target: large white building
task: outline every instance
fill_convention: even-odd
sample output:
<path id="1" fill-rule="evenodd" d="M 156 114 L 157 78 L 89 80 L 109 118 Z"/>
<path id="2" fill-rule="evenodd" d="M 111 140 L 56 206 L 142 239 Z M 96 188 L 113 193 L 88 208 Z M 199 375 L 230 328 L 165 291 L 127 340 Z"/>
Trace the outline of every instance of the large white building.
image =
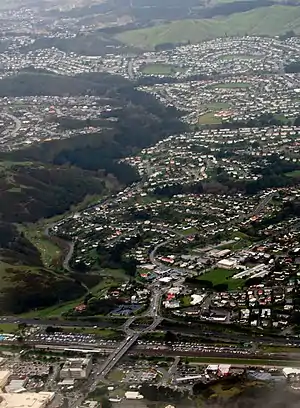
<path id="1" fill-rule="evenodd" d="M 55 393 L 51 392 L 43 392 L 35 393 L 25 392 L 23 393 L 0 393 L 0 408 L 46 408 L 54 398 Z"/>
<path id="2" fill-rule="evenodd" d="M 73 358 L 67 359 L 63 367 L 60 372 L 60 378 L 63 379 L 87 379 L 92 369 L 92 360 L 89 356 L 85 358 Z"/>
<path id="3" fill-rule="evenodd" d="M 219 268 L 228 269 L 234 269 L 237 265 L 237 261 L 234 259 L 226 258 L 221 260 L 215 265 Z"/>

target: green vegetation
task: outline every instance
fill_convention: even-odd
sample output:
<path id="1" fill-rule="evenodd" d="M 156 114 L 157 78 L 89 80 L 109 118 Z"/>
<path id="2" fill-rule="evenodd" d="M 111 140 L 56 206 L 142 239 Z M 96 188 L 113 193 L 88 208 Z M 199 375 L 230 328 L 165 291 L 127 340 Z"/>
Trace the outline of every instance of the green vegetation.
<path id="1" fill-rule="evenodd" d="M 26 162 L 20 164 L 17 160 L 16 163 L 10 162 L 9 167 L 6 162 L 4 166 L 0 166 L 0 174 L 1 178 L 0 187 L 0 207 L 1 219 L 6 222 L 34 222 L 42 218 L 51 217 L 59 213 L 65 212 L 73 205 L 81 201 L 89 194 L 102 193 L 106 191 L 105 177 L 100 175 L 95 172 L 78 168 L 72 168 L 64 167 L 53 164 L 34 162 Z M 23 150 L 14 153 L 19 156 L 26 155 Z M 7 155 L 3 153 L 1 155 L 4 159 Z"/>
<path id="2" fill-rule="evenodd" d="M 40 309 L 41 310 L 34 310 L 27 312 L 21 314 L 22 317 L 28 317 L 49 318 L 55 317 L 56 318 L 61 318 L 63 314 L 74 308 L 83 301 L 83 297 L 78 297 L 78 298 L 69 302 L 65 302 L 60 304 L 56 304 L 53 306 L 48 307 Z"/>
<path id="3" fill-rule="evenodd" d="M 53 242 L 48 239 L 45 234 L 45 228 L 43 224 L 37 225 L 33 224 L 23 228 L 22 229 L 26 238 L 37 248 L 40 253 L 41 258 L 43 263 L 46 267 L 50 267 L 54 265 L 59 258 L 61 254 L 61 248 Z"/>
<path id="4" fill-rule="evenodd" d="M 216 117 L 213 112 L 209 112 L 204 114 L 200 116 L 199 115 L 198 124 L 202 125 L 206 125 L 221 124 L 222 122 L 220 117 Z"/>
<path id="5" fill-rule="evenodd" d="M 152 49 L 158 44 L 188 42 L 195 43 L 210 39 L 227 36 L 258 35 L 268 35 L 272 36 L 282 34 L 292 29 L 296 34 L 300 33 L 300 8 L 281 5 L 273 5 L 275 6 L 258 8 L 245 12 L 236 13 L 225 17 L 217 17 L 213 19 L 181 20 L 155 26 L 148 28 L 126 31 L 116 35 L 117 39 L 122 42 L 145 48 Z"/>
<path id="6" fill-rule="evenodd" d="M 48 307 L 37 310 L 32 311 L 22 314 L 22 317 L 28 317 L 51 318 L 53 317 L 61 319 L 62 315 L 70 313 L 75 307 L 84 302 L 85 296 L 81 295 L 76 298 L 72 301 L 62 302 L 53 306 Z M 106 275 L 104 274 L 101 281 L 90 289 L 92 295 L 97 297 L 101 297 L 108 289 L 114 286 L 120 282 L 120 280 L 124 280 L 124 275 L 115 277 L 111 275 Z"/>
<path id="7" fill-rule="evenodd" d="M 70 276 L 59 274 L 49 269 L 42 267 L 35 267 L 23 265 L 12 265 L 1 263 L 1 284 L 0 307 L 2 313 L 12 313 L 17 314 L 42 307 L 51 305 L 58 302 L 62 299 L 69 300 L 81 296 L 86 293 L 86 289 L 78 282 Z"/>
<path id="8" fill-rule="evenodd" d="M 18 325 L 13 323 L 1 323 L 0 326 L 0 333 L 17 333 L 19 329 Z"/>
<path id="9" fill-rule="evenodd" d="M 259 349 L 266 353 L 298 353 L 300 352 L 300 348 L 288 346 L 274 346 L 270 345 L 266 346 L 265 345 L 261 345 L 260 344 Z"/>
<path id="10" fill-rule="evenodd" d="M 67 244 L 56 238 L 46 239 L 44 232 L 49 219 L 65 213 L 78 206 L 85 200 L 85 205 L 109 194 L 122 186 L 137 180 L 138 176 L 133 167 L 117 163 L 119 159 L 153 143 L 185 126 L 178 119 L 180 114 L 163 106 L 153 96 L 137 91 L 131 82 L 122 78 L 105 74 L 85 74 L 74 77 L 58 75 L 32 69 L 9 78 L 5 78 L 0 81 L 1 95 L 10 96 L 53 95 L 84 95 L 88 94 L 108 97 L 112 105 L 121 108 L 108 114 L 117 118 L 114 122 L 103 119 L 105 127 L 101 133 L 78 134 L 69 139 L 55 140 L 30 146 L 21 150 L 0 153 L 0 273 L 1 277 L 0 292 L 0 312 L 6 314 L 31 313 L 38 316 L 60 316 L 82 302 L 89 288 L 98 284 L 103 277 L 74 271 L 64 271 L 61 264 Z M 82 123 L 75 123 L 71 118 L 64 118 L 63 128 L 82 129 Z M 118 276 L 125 275 L 122 270 Z"/>
<path id="11" fill-rule="evenodd" d="M 191 300 L 191 296 L 187 295 L 185 296 L 183 296 L 180 300 L 180 304 L 182 307 L 186 307 L 190 306 Z"/>
<path id="12" fill-rule="evenodd" d="M 177 230 L 180 234 L 188 236 L 189 235 L 195 234 L 199 231 L 196 228 L 192 227 L 191 227 L 187 229 L 179 229 Z"/>
<path id="13" fill-rule="evenodd" d="M 143 74 L 156 75 L 173 75 L 177 73 L 178 72 L 183 72 L 186 70 L 182 68 L 174 65 L 157 63 L 148 63 L 150 64 L 146 64 L 142 69 Z"/>
<path id="14" fill-rule="evenodd" d="M 108 376 L 108 380 L 114 382 L 118 383 L 123 380 L 124 377 L 124 373 L 120 370 L 118 369 L 114 369 L 114 370 L 110 372 Z"/>
<path id="15" fill-rule="evenodd" d="M 290 172 L 284 174 L 288 177 L 295 178 L 300 178 L 300 170 L 297 170 Z"/>
<path id="16" fill-rule="evenodd" d="M 209 281 L 211 282 L 213 286 L 218 285 L 228 285 L 228 290 L 233 290 L 243 286 L 244 280 L 240 279 L 230 279 L 233 275 L 237 273 L 238 271 L 234 269 L 228 270 L 230 269 L 214 268 L 209 271 L 201 276 L 197 277 L 197 280 Z"/>

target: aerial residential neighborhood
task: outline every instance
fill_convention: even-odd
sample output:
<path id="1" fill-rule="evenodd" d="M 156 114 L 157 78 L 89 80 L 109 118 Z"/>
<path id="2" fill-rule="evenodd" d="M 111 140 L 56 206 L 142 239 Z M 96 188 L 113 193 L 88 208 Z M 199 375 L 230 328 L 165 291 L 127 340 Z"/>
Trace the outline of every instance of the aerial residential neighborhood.
<path id="1" fill-rule="evenodd" d="M 67 0 L 32 1 L 24 0 L 1 0 L 0 5 L 1 32 L 0 45 L 0 408 L 206 408 L 253 407 L 288 408 L 299 405 L 300 371 L 300 20 L 298 0 L 289 2 L 195 1 L 186 2 Z"/>

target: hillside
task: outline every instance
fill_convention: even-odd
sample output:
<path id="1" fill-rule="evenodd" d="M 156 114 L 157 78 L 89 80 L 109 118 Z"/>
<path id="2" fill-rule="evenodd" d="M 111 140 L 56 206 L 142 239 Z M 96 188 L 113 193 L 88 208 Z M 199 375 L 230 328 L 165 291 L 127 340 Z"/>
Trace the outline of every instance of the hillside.
<path id="1" fill-rule="evenodd" d="M 131 82 L 123 78 L 106 74 L 88 74 L 71 77 L 32 72 L 0 80 L 0 95 L 18 96 L 23 95 L 83 95 L 90 94 L 102 97 L 113 106 L 119 106 L 123 109 L 117 109 L 108 113 L 109 117 L 116 119 L 108 124 L 109 128 L 105 128 L 99 133 L 75 136 L 69 139 L 55 140 L 14 152 L 0 154 L 0 160 L 17 161 L 41 162 L 53 165 L 70 165 L 93 171 L 103 170 L 107 173 L 112 173 L 123 185 L 136 180 L 136 174 L 131 167 L 118 164 L 119 159 L 150 145 L 173 133 L 186 130 L 185 125 L 178 120 L 180 113 L 173 108 L 166 107 L 156 100 L 154 96 L 136 90 Z M 65 128 L 74 126 L 74 121 L 66 119 L 63 124 Z M 102 120 L 107 118 L 102 114 Z"/>
<path id="2" fill-rule="evenodd" d="M 54 271 L 41 267 L 13 266 L 9 264 L 1 262 L 0 267 L 1 284 L 0 297 L 0 310 L 1 314 L 14 314 L 23 313 L 38 308 L 50 306 L 60 301 L 66 301 L 83 296 L 86 292 L 85 288 L 76 280 L 66 275 L 55 273 Z"/>
<path id="3" fill-rule="evenodd" d="M 113 185 L 113 178 L 107 180 L 104 174 L 73 168 L 45 165 L 38 163 L 25 163 L 0 162 L 0 213 L 1 217 L 0 226 L 0 313 L 18 313 L 41 307 L 45 307 L 62 300 L 66 301 L 81 296 L 87 292 L 78 280 L 55 269 L 51 270 L 44 267 L 39 251 L 17 227 L 14 223 L 34 222 L 41 218 L 45 218 L 67 211 L 71 205 L 78 203 L 88 194 L 105 194 Z"/>
<path id="4" fill-rule="evenodd" d="M 41 218 L 47 218 L 65 212 L 73 205 L 83 200 L 86 195 L 91 194 L 105 194 L 108 190 L 110 186 L 103 174 L 94 172 L 85 171 L 78 168 L 72 168 L 60 166 L 53 166 L 30 162 L 19 163 L 9 162 L 0 162 L 0 209 L 1 219 L 6 222 L 35 222 Z"/>
<path id="5" fill-rule="evenodd" d="M 117 163 L 119 159 L 176 131 L 181 131 L 183 124 L 178 120 L 179 114 L 176 110 L 166 108 L 153 97 L 135 90 L 132 83 L 122 78 L 103 74 L 89 74 L 73 77 L 67 77 L 41 72 L 31 71 L 0 80 L 0 94 L 8 96 L 43 95 L 82 95 L 91 94 L 104 97 L 113 106 L 122 107 L 108 113 L 115 118 L 108 129 L 103 116 L 104 126 L 101 132 L 92 134 L 79 134 L 67 139 L 50 141 L 21 150 L 0 154 L 0 313 L 20 313 L 36 308 L 41 308 L 80 297 L 86 293 L 86 286 L 94 286 L 99 282 L 100 276 L 66 273 L 61 266 L 61 262 L 45 262 L 46 252 L 55 251 L 59 248 L 44 237 L 44 229 L 36 237 L 34 223 L 39 220 L 62 214 L 90 195 L 103 196 L 137 179 L 137 174 L 131 167 Z M 60 123 L 65 128 L 80 128 L 81 124 L 66 116 Z"/>
<path id="6" fill-rule="evenodd" d="M 283 34 L 290 30 L 300 34 L 300 7 L 293 6 L 273 5 L 275 6 L 258 8 L 245 12 L 232 14 L 226 17 L 219 17 L 212 19 L 182 20 L 159 25 L 149 28 L 126 31 L 116 35 L 117 39 L 131 45 L 148 49 L 153 49 L 156 45 L 166 43 L 187 43 L 188 41 L 195 43 L 215 38 L 227 36 L 248 35 L 276 35 Z"/>

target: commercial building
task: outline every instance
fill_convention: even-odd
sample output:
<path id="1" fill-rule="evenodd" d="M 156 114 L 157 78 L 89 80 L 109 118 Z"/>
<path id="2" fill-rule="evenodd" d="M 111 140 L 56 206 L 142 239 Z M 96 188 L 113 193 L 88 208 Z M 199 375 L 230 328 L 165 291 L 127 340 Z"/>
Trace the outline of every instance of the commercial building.
<path id="1" fill-rule="evenodd" d="M 125 394 L 125 398 L 129 400 L 134 400 L 143 399 L 143 397 L 139 392 L 133 391 L 127 391 Z"/>
<path id="2" fill-rule="evenodd" d="M 234 259 L 229 259 L 223 259 L 218 262 L 217 265 L 218 268 L 229 269 L 234 269 L 236 267 L 237 263 L 238 262 Z"/>
<path id="3" fill-rule="evenodd" d="M 53 392 L 46 392 L 34 393 L 27 392 L 23 393 L 0 393 L 0 408 L 46 408 L 50 404 L 54 397 L 55 393 Z"/>
<path id="4" fill-rule="evenodd" d="M 27 381 L 26 377 L 25 379 L 12 379 L 5 387 L 5 392 L 9 393 L 13 393 L 18 392 L 25 391 L 25 386 Z"/>
<path id="5" fill-rule="evenodd" d="M 224 376 L 228 376 L 230 372 L 231 366 L 230 364 L 219 364 L 218 371 L 218 375 L 223 377 Z"/>
<path id="6" fill-rule="evenodd" d="M 284 376 L 288 378 L 291 377 L 298 377 L 299 379 L 300 375 L 300 370 L 299 368 L 285 367 L 282 371 Z"/>
<path id="7" fill-rule="evenodd" d="M 87 357 L 85 358 L 71 358 L 67 360 L 66 361 L 63 367 L 60 372 L 60 378 L 63 379 L 87 379 L 92 369 L 92 361 L 91 357 Z"/>

